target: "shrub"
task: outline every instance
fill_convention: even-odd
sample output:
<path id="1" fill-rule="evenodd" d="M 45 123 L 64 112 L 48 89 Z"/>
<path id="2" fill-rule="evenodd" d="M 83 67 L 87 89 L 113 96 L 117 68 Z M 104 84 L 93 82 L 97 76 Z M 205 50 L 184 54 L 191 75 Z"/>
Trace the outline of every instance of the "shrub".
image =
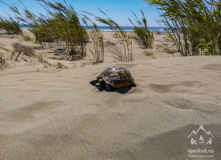
<path id="1" fill-rule="evenodd" d="M 51 64 L 49 62 L 44 59 L 42 54 L 37 57 L 38 58 L 38 62 L 49 64 Z"/>
<path id="2" fill-rule="evenodd" d="M 20 52 L 21 52 L 21 47 L 23 46 L 19 43 L 17 42 L 12 44 L 13 49 L 14 49 L 12 53 L 11 58 L 11 60 L 16 52 Z M 19 53 L 18 57 L 20 54 L 21 53 Z"/>
<path id="3" fill-rule="evenodd" d="M 134 27 L 134 29 L 133 27 L 134 33 L 135 35 L 133 37 L 138 43 L 139 46 L 141 46 L 141 48 L 152 48 L 154 37 L 152 32 L 150 32 L 147 26 L 147 21 L 144 14 L 142 10 L 141 11 L 143 17 L 142 20 L 139 20 L 135 13 L 133 13 L 136 18 L 136 23 L 138 24 L 134 24 L 132 20 L 130 18 L 129 20 Z"/>
<path id="4" fill-rule="evenodd" d="M 31 37 L 27 35 L 22 34 L 23 39 L 26 41 L 31 41 Z"/>
<path id="5" fill-rule="evenodd" d="M 153 52 L 151 52 L 145 51 L 144 53 L 146 56 L 150 56 L 154 59 L 156 59 L 156 57 L 155 57 Z"/>
<path id="6" fill-rule="evenodd" d="M 57 62 L 57 69 L 63 69 L 61 68 L 68 69 L 68 67 L 59 62 Z"/>
<path id="7" fill-rule="evenodd" d="M 0 18 L 0 30 L 5 31 L 6 34 L 20 34 L 22 33 L 21 30 L 19 23 L 12 19 L 13 18 L 6 19 Z"/>
<path id="8" fill-rule="evenodd" d="M 22 45 L 20 43 L 16 42 L 12 44 L 12 46 L 15 52 L 19 52 L 21 49 Z"/>
<path id="9" fill-rule="evenodd" d="M 16 6 L 10 6 L 11 10 L 17 15 L 17 18 L 30 28 L 30 31 L 35 35 L 36 41 L 39 41 L 43 47 L 43 42 L 54 42 L 54 40 L 59 39 L 65 43 L 65 47 L 72 58 L 77 56 L 81 58 L 86 56 L 86 52 L 85 45 L 88 39 L 88 36 L 86 31 L 83 27 L 80 22 L 77 14 L 71 5 L 67 5 L 65 1 L 62 3 L 56 1 L 52 2 L 42 1 L 41 2 L 41 4 L 48 14 L 50 16 L 43 16 L 45 15 L 38 16 L 32 13 L 28 9 L 24 9 L 24 14 L 22 14 Z"/>
<path id="10" fill-rule="evenodd" d="M 34 49 L 31 49 L 33 48 L 26 46 L 24 46 L 20 49 L 23 49 L 20 51 L 22 51 L 24 55 L 29 56 L 34 56 L 34 52 L 35 54 Z"/>
<path id="11" fill-rule="evenodd" d="M 15 43 L 13 43 L 12 46 L 14 50 L 11 56 L 11 60 L 12 59 L 14 54 L 17 52 L 18 52 L 18 54 L 15 60 L 17 61 L 17 60 L 21 53 L 22 53 L 27 56 L 34 56 L 34 49 L 30 48 L 32 47 L 25 46 L 17 42 Z"/>
<path id="12" fill-rule="evenodd" d="M 176 46 L 180 52 L 182 56 L 186 56 L 205 55 L 209 54 L 210 55 L 221 55 L 221 25 L 220 12 L 221 8 L 220 1 L 214 0 L 209 0 L 205 1 L 199 0 L 167 0 L 146 0 L 150 4 L 158 6 L 160 10 L 163 10 L 163 14 L 161 14 L 162 20 L 161 22 L 169 28 L 167 30 L 171 39 L 176 43 Z"/>

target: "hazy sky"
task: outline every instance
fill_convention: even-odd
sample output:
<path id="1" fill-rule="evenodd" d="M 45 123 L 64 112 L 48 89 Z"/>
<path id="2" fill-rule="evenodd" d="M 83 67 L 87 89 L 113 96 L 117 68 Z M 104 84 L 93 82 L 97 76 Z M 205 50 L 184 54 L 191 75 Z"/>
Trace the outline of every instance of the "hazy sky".
<path id="1" fill-rule="evenodd" d="M 98 9 L 99 8 L 105 12 L 110 17 L 117 22 L 122 26 L 129 26 L 130 22 L 128 20 L 128 16 L 131 20 L 135 19 L 131 11 L 135 12 L 139 18 L 140 17 L 141 17 L 140 9 L 142 9 L 148 21 L 148 26 L 151 27 L 157 27 L 160 25 L 156 22 L 155 18 L 159 20 L 159 13 L 158 13 L 156 8 L 152 6 L 148 6 L 146 2 L 143 0 L 66 0 L 67 3 L 72 5 L 74 8 L 78 13 L 82 13 L 82 11 L 86 11 L 98 16 L 104 17 Z M 37 0 L 21 0 L 28 9 L 35 13 L 45 13 L 44 9 L 35 1 Z M 9 10 L 10 9 L 6 6 L 0 3 L 0 16 L 6 16 L 5 12 L 12 14 Z M 14 3 L 19 4 L 18 0 L 1 0 L 3 1 L 12 4 Z M 63 1 L 61 0 L 56 0 L 59 1 Z M 50 1 L 53 2 L 53 0 Z"/>

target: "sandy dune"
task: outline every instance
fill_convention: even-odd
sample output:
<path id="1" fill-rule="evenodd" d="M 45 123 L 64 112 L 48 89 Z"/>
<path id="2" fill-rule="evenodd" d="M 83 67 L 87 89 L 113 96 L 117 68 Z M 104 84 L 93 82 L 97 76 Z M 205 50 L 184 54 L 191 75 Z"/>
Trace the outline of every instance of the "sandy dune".
<path id="1" fill-rule="evenodd" d="M 43 159 L 63 159 L 118 160 L 172 160 L 203 159 L 201 158 L 188 158 L 188 150 L 192 147 L 187 136 L 201 125 L 213 134 L 213 144 L 209 147 L 215 151 L 214 158 L 207 158 L 209 159 L 221 160 L 221 62 L 221 57 L 209 57 L 182 57 L 136 61 L 128 63 L 117 62 L 111 63 L 105 63 L 98 65 L 89 65 L 68 69 L 39 68 L 36 66 L 18 66 L 14 68 L 0 71 L 0 159 Z M 107 92 L 98 86 L 89 85 L 89 81 L 93 79 L 107 67 L 117 65 L 128 68 L 131 72 L 137 83 L 137 88 L 125 88 Z"/>

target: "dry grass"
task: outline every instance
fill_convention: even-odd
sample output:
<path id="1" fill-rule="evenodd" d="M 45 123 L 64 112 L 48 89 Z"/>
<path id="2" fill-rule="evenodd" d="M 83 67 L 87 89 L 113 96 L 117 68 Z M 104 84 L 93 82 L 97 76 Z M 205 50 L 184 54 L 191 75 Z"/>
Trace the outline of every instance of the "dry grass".
<path id="1" fill-rule="evenodd" d="M 115 46 L 116 44 L 110 41 L 106 41 L 105 44 L 108 46 Z"/>
<path id="2" fill-rule="evenodd" d="M 144 53 L 146 56 L 150 56 L 154 59 L 156 59 L 156 57 L 155 57 L 153 52 L 144 51 Z"/>
<path id="3" fill-rule="evenodd" d="M 5 59 L 0 55 L 0 70 L 6 67 L 7 66 L 6 63 Z"/>
<path id="4" fill-rule="evenodd" d="M 80 67 L 85 67 L 86 63 L 85 62 L 81 64 Z"/>
<path id="5" fill-rule="evenodd" d="M 160 46 L 166 53 L 171 54 L 174 56 L 173 54 L 176 52 L 174 44 L 170 44 L 166 42 L 161 42 L 162 46 L 161 44 Z"/>
<path id="6" fill-rule="evenodd" d="M 32 47 L 23 46 L 22 49 L 22 53 L 23 51 L 24 55 L 29 56 L 34 56 L 35 54 L 34 49 L 30 48 Z"/>
<path id="7" fill-rule="evenodd" d="M 59 62 L 57 62 L 57 64 L 56 68 L 59 69 L 68 69 L 68 67 Z"/>
<path id="8" fill-rule="evenodd" d="M 40 55 L 36 58 L 38 58 L 38 62 L 43 63 L 48 63 L 49 65 L 48 61 L 46 61 L 43 57 L 43 55 Z"/>
<path id="9" fill-rule="evenodd" d="M 34 48 L 33 50 L 31 47 L 25 46 L 17 42 L 15 43 L 13 43 L 12 46 L 14 50 L 11 56 L 11 60 L 12 59 L 14 54 L 17 52 L 18 52 L 18 54 L 15 60 L 17 61 L 17 60 L 21 53 L 22 53 L 27 56 L 35 56 Z"/>
<path id="10" fill-rule="evenodd" d="M 9 51 L 11 51 L 6 48 L 2 46 L 0 46 L 0 49 L 8 52 Z"/>

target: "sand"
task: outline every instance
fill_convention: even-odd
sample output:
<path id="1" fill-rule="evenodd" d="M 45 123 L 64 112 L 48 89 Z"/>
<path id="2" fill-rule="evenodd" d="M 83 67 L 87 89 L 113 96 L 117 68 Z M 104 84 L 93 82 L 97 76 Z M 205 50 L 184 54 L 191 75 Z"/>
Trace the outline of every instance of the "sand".
<path id="1" fill-rule="evenodd" d="M 147 51 L 153 51 L 157 59 L 143 55 L 144 50 L 135 45 L 134 62 L 117 62 L 107 55 L 104 63 L 97 65 L 85 64 L 90 60 L 86 59 L 79 61 L 67 61 L 63 59 L 57 60 L 68 66 L 68 69 L 57 69 L 53 67 L 47 67 L 34 59 L 23 61 L 21 56 L 18 63 L 8 59 L 10 53 L 1 50 L 7 60 L 9 67 L 0 72 L 0 159 L 14 160 L 21 159 L 29 160 L 33 159 L 72 160 L 86 159 L 95 160 L 166 160 L 206 159 L 221 160 L 221 155 L 221 70 L 221 57 L 212 56 L 186 57 L 175 57 L 155 48 Z M 129 69 L 138 86 L 119 89 L 108 92 L 98 86 L 93 86 L 88 83 L 107 67 L 116 65 Z M 214 136 L 212 144 L 207 146 L 199 145 L 192 146 L 188 137 L 193 130 L 197 130 L 201 125 Z M 195 148 L 214 150 L 213 158 L 189 158 L 188 150 Z M 9 49 L 12 42 L 18 39 L 0 38 L 0 44 Z M 46 53 L 48 62 L 56 63 L 56 59 L 50 59 L 52 49 L 36 51 Z M 21 41 L 28 45 L 38 46 L 37 44 Z M 161 39 L 166 35 L 159 35 L 157 39 Z M 156 40 L 154 47 L 160 42 Z M 111 33 L 106 33 L 107 37 Z"/>

